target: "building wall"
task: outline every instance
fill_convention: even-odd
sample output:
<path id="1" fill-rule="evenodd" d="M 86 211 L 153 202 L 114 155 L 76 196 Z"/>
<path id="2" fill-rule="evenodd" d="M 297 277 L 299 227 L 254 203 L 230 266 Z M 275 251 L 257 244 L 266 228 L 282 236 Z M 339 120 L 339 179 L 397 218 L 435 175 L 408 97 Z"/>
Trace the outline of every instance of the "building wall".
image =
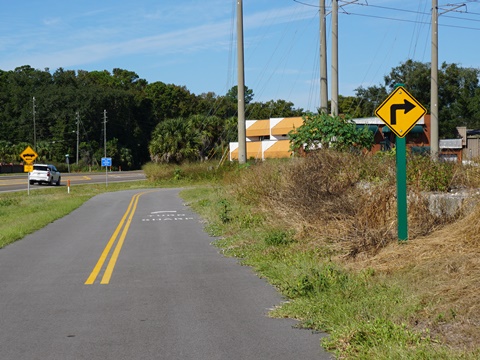
<path id="1" fill-rule="evenodd" d="M 466 146 L 463 151 L 464 159 L 469 160 L 476 159 L 480 158 L 480 138 L 476 137 L 467 137 L 466 142 Z"/>
<path id="2" fill-rule="evenodd" d="M 290 157 L 292 153 L 289 148 L 288 132 L 302 125 L 304 120 L 300 117 L 275 118 L 260 120 L 246 120 L 247 148 L 247 158 L 263 159 L 272 158 Z M 440 156 L 447 160 L 458 159 L 456 161 L 480 159 L 480 135 L 467 135 L 466 127 L 458 127 L 458 138 L 462 138 L 462 145 L 443 139 L 440 144 Z M 368 126 L 370 130 L 374 132 L 374 144 L 371 153 L 392 149 L 395 145 L 396 137 L 388 128 L 383 121 L 375 117 L 352 120 L 359 126 Z M 430 152 L 430 115 L 425 115 L 406 136 L 407 147 L 411 152 L 421 153 Z M 230 160 L 238 160 L 238 142 L 232 142 L 230 146 Z"/>
<path id="3" fill-rule="evenodd" d="M 276 142 L 289 142 L 288 133 L 302 125 L 304 120 L 300 117 L 293 117 L 289 118 L 275 118 L 260 120 L 246 120 L 247 158 L 263 159 L 271 157 L 290 157 L 292 153 L 286 143 L 283 143 L 275 145 Z M 396 137 L 388 128 L 383 121 L 375 117 L 370 118 L 352 119 L 358 126 L 368 126 L 370 130 L 374 132 L 374 145 L 371 151 L 373 153 L 393 148 L 395 143 Z M 430 116 L 428 115 L 418 121 L 416 126 L 406 136 L 407 148 L 418 148 L 425 149 L 430 146 Z M 238 160 L 238 142 L 232 142 L 230 145 L 230 160 Z M 276 150 L 268 154 L 268 149 L 275 146 Z M 262 142 L 261 146 L 257 143 Z"/>
<path id="4" fill-rule="evenodd" d="M 292 153 L 289 148 L 289 142 L 288 133 L 303 124 L 302 117 L 292 117 L 290 118 L 274 118 L 262 120 L 246 120 L 246 145 L 247 159 L 251 158 L 263 160 L 267 158 L 286 158 L 290 157 Z M 238 160 L 238 142 L 232 142 L 230 145 L 230 160 Z"/>

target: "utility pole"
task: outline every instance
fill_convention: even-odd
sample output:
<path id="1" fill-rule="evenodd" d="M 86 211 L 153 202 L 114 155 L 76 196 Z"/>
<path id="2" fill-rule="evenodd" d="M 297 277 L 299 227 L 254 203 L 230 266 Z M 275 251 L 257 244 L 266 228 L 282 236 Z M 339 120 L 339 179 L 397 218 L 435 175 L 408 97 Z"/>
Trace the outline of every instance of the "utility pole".
<path id="1" fill-rule="evenodd" d="M 76 142 L 76 164 L 78 167 L 79 159 L 79 125 L 80 121 L 79 117 L 79 113 L 77 110 L 76 115 L 76 123 L 77 127 L 76 134 L 77 135 Z"/>
<path id="2" fill-rule="evenodd" d="M 104 114 L 104 122 L 103 120 L 104 126 L 104 156 L 105 160 L 107 158 L 106 141 L 106 132 L 107 114 L 106 116 L 107 112 L 104 108 L 103 116 Z M 105 165 L 105 183 L 107 187 L 108 185 L 108 167 L 109 166 Z M 103 161 L 102 162 L 103 164 Z"/>
<path id="3" fill-rule="evenodd" d="M 431 122 L 431 128 L 430 145 L 432 158 L 436 158 L 438 156 L 439 148 L 439 136 L 438 113 L 438 0 L 432 0 L 432 19 L 431 50 L 431 102 L 430 106 Z"/>
<path id="4" fill-rule="evenodd" d="M 243 27 L 243 0 L 237 0 L 237 52 L 238 74 L 237 96 L 238 104 L 238 156 L 239 164 L 243 164 L 246 163 L 246 134 L 245 111 L 245 87 L 244 64 L 244 50 Z"/>
<path id="5" fill-rule="evenodd" d="M 325 0 L 320 0 L 320 88 L 321 96 L 320 101 L 320 112 L 325 114 L 328 113 L 328 89 L 327 74 L 326 41 L 326 21 Z"/>
<path id="6" fill-rule="evenodd" d="M 107 157 L 106 144 L 106 130 L 107 116 L 107 112 L 105 109 L 103 113 L 104 117 L 104 155 L 105 159 Z"/>
<path id="7" fill-rule="evenodd" d="M 32 110 L 33 118 L 33 122 L 34 144 L 34 150 L 37 151 L 36 144 L 36 112 L 35 97 L 33 97 L 33 106 Z"/>
<path id="8" fill-rule="evenodd" d="M 432 0 L 432 23 L 431 46 L 431 102 L 430 106 L 431 122 L 431 134 L 430 138 L 431 148 L 431 155 L 434 159 L 438 157 L 439 149 L 439 124 L 438 115 L 439 110 L 438 101 L 439 103 L 438 94 L 438 19 L 440 15 L 453 11 L 461 7 L 466 6 L 466 4 L 448 4 L 445 6 L 452 6 L 453 8 L 446 10 L 439 15 L 438 0 Z"/>
<path id="9" fill-rule="evenodd" d="M 331 85 L 331 116 L 338 116 L 338 99 L 339 91 L 338 84 L 339 80 L 338 71 L 338 0 L 332 0 L 332 65 L 331 70 L 332 74 Z"/>

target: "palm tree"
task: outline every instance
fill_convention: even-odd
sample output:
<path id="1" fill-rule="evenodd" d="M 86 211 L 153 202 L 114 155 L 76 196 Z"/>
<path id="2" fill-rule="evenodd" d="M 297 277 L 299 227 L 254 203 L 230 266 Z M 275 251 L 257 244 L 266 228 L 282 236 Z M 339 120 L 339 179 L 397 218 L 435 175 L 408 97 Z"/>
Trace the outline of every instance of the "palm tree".
<path id="1" fill-rule="evenodd" d="M 12 154 L 12 145 L 9 141 L 5 140 L 0 140 L 0 163 L 9 162 L 11 162 Z"/>
<path id="2" fill-rule="evenodd" d="M 45 141 L 38 141 L 37 144 L 37 149 L 36 151 L 38 155 L 37 161 L 45 163 L 47 162 L 51 162 L 53 158 L 54 153 L 51 141 L 47 141 L 43 140 Z"/>
<path id="3" fill-rule="evenodd" d="M 199 150 L 200 142 L 198 133 L 189 123 L 182 118 L 175 118 L 166 120 L 158 124 L 152 135 L 152 139 L 149 146 L 151 160 L 155 162 L 176 163 L 180 163 L 186 160 L 195 160 L 199 159 Z"/>

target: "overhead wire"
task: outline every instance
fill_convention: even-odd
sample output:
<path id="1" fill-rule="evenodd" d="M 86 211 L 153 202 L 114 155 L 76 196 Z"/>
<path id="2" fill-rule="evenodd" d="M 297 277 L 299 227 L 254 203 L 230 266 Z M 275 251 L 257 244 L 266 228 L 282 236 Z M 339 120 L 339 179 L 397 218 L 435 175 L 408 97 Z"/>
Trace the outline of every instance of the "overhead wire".
<path id="1" fill-rule="evenodd" d="M 417 16 L 415 20 L 404 19 L 377 15 L 354 13 L 356 12 L 344 12 L 348 15 L 361 16 L 365 17 L 383 19 L 391 21 L 414 23 L 415 25 L 412 36 L 410 48 L 411 55 L 408 57 L 414 57 L 416 52 L 420 35 L 423 32 L 421 28 L 425 25 L 428 25 L 428 30 L 431 30 L 431 22 L 423 20 L 423 17 L 432 15 L 431 13 L 425 11 L 426 3 L 422 12 L 419 4 L 418 10 L 402 9 L 378 5 L 358 3 L 351 3 L 352 5 L 367 6 L 382 9 L 416 14 Z M 450 24 L 440 24 L 441 27 L 465 29 L 470 30 L 480 30 L 480 28 Z M 459 19 L 474 22 L 480 22 L 478 19 L 461 18 L 457 16 L 443 15 L 444 18 Z M 479 13 L 463 12 L 464 13 L 475 15 L 480 15 Z M 424 46 L 424 52 L 421 58 L 425 58 L 425 50 L 428 46 Z M 424 41 L 428 41 L 428 36 L 426 36 Z M 470 1 L 474 3 L 479 1 Z M 358 106 L 360 106 L 362 100 L 361 100 Z M 300 1 L 294 0 L 296 2 Z"/>
<path id="2" fill-rule="evenodd" d="M 356 12 L 344 12 L 348 15 L 378 19 L 399 22 L 415 24 L 414 27 L 410 44 L 409 57 L 415 57 L 418 51 L 418 45 L 423 32 L 430 29 L 431 24 L 425 17 L 430 16 L 431 12 L 425 11 L 426 5 L 422 9 L 421 2 L 416 10 L 396 8 L 387 6 L 364 3 L 348 3 L 354 5 L 404 13 L 413 14 L 417 15 L 415 19 L 411 19 L 373 14 L 364 14 Z M 255 80 L 254 87 L 257 94 L 261 96 L 266 88 L 267 84 L 282 66 L 284 73 L 287 66 L 286 53 L 282 56 L 277 56 L 280 50 L 280 43 L 284 41 L 286 37 L 286 33 L 289 29 L 285 27 L 279 42 L 276 45 L 272 53 L 261 69 L 259 77 Z M 273 17 L 267 17 L 267 31 L 262 33 L 261 41 L 256 42 L 256 47 L 259 47 L 273 26 L 272 21 Z M 438 24 L 442 27 L 463 29 L 470 30 L 480 30 L 480 28 L 470 26 L 450 24 Z M 443 18 L 452 19 L 461 19 L 473 23 L 480 22 L 480 19 L 465 18 L 449 15 L 442 15 Z M 311 4 L 305 1 L 293 0 L 293 2 L 307 6 L 317 8 L 320 6 Z M 293 53 L 293 43 L 299 31 L 295 29 L 293 38 L 288 50 Z M 308 104 L 310 104 L 314 92 L 313 83 L 311 83 Z M 461 12 L 467 14 L 474 16 L 480 15 L 479 13 L 464 11 Z M 423 46 L 424 52 L 421 57 L 425 58 L 425 50 L 428 46 Z M 289 87 L 292 93 L 294 90 L 290 83 Z M 467 3 L 476 3 L 479 1 L 470 1 Z M 380 67 L 376 67 L 376 72 L 380 71 Z M 272 65 L 276 60 L 275 70 Z M 229 68 L 229 74 L 233 69 Z M 386 56 L 391 53 L 389 50 Z M 231 41 L 233 44 L 233 34 Z M 396 42 L 396 38 L 391 43 Z M 425 37 L 426 41 L 428 41 L 428 37 Z M 233 62 L 230 58 L 229 63 Z"/>
<path id="3" fill-rule="evenodd" d="M 347 15 L 361 16 L 365 17 L 383 19 L 392 21 L 414 23 L 416 28 L 418 27 L 418 36 L 420 35 L 420 27 L 423 25 L 428 25 L 430 31 L 431 27 L 431 21 L 425 21 L 421 19 L 424 16 L 429 16 L 432 14 L 427 12 L 417 10 L 417 11 L 405 9 L 401 9 L 383 6 L 374 5 L 357 3 L 352 3 L 352 5 L 368 6 L 383 9 L 417 14 L 417 19 L 413 20 L 381 16 L 377 15 L 363 14 L 352 12 L 348 12 Z M 475 28 L 471 27 L 454 25 L 448 24 L 439 24 L 440 26 L 445 27 L 466 29 L 473 30 L 480 30 L 480 28 Z M 360 99 L 357 109 L 359 108 L 364 99 Z M 445 16 L 443 17 L 462 19 L 462 18 L 451 16 Z M 416 48 L 418 41 L 418 37 L 415 41 L 415 48 Z M 473 21 L 480 21 L 475 19 L 467 19 Z M 424 51 L 423 58 L 425 57 L 425 49 Z M 428 35 L 425 39 L 428 41 Z M 378 66 L 377 70 L 381 69 Z M 426 49 L 426 46 L 423 48 Z"/>
<path id="4" fill-rule="evenodd" d="M 396 18 L 373 15 L 354 13 L 350 12 L 349 15 L 352 15 L 364 17 L 374 18 L 387 20 L 404 22 L 413 23 L 424 24 L 428 26 L 429 22 L 422 22 L 415 20 L 402 19 Z M 439 26 L 453 28 L 465 29 L 470 30 L 476 30 L 476 31 L 480 30 L 480 28 L 478 28 L 462 26 L 447 24 L 439 24 Z"/>
<path id="5" fill-rule="evenodd" d="M 236 0 L 232 0 L 231 20 L 230 21 L 229 42 L 228 58 L 226 79 L 225 88 L 225 94 L 233 87 L 234 79 L 234 68 L 236 63 L 234 53 L 234 44 L 235 26 L 236 4 Z M 218 110 L 221 106 L 225 96 L 218 94 L 214 94 L 216 97 L 213 103 L 203 116 L 207 117 L 216 116 Z M 223 125 L 223 129 L 220 135 L 220 138 L 225 139 L 227 138 L 227 127 Z M 206 122 L 201 122 L 199 129 L 200 133 L 204 130 L 206 126 Z"/>
<path id="6" fill-rule="evenodd" d="M 411 13 L 430 16 L 431 12 L 422 11 L 406 9 L 377 5 L 366 3 L 360 3 L 356 2 L 350 4 L 363 7 L 368 7 L 394 11 Z M 347 14 L 352 15 L 376 18 L 397 21 L 401 21 L 406 22 L 422 24 L 428 24 L 429 22 L 414 20 L 403 19 L 397 18 L 387 17 L 376 15 L 362 14 L 350 12 Z M 442 18 L 448 18 L 465 20 L 469 21 L 480 22 L 480 19 L 467 19 L 456 16 L 448 15 L 442 15 Z M 465 27 L 456 25 L 440 24 L 440 26 L 447 27 L 459 28 L 471 30 L 480 30 L 480 28 Z M 467 11 L 457 11 L 465 14 L 474 15 L 480 15 L 480 13 L 471 12 Z M 474 0 L 469 3 L 477 3 L 480 1 Z M 446 4 L 449 5 L 458 5 L 456 4 Z"/>
<path id="7" fill-rule="evenodd" d="M 290 98 L 294 90 L 299 79 L 300 73 L 300 71 L 298 71 L 293 83 L 289 88 L 288 98 Z M 314 16 L 310 18 L 310 23 L 314 21 L 314 20 L 318 17 Z M 295 39 L 294 37 L 290 45 L 290 49 L 292 49 Z M 307 61 L 307 57 L 303 57 L 303 62 L 304 66 Z M 303 66 L 299 68 L 302 69 L 305 67 Z M 315 46 L 315 49 L 319 48 L 317 47 L 319 46 Z M 319 61 L 317 63 L 319 66 Z M 318 44 L 319 44 L 319 42 L 315 43 Z M 286 50 L 289 51 L 289 49 Z M 319 98 L 320 97 L 316 98 L 319 99 Z M 286 66 L 286 61 L 285 64 Z"/>
<path id="8" fill-rule="evenodd" d="M 311 80 L 309 83 L 310 84 L 309 89 L 309 95 L 307 104 L 310 109 L 314 107 L 319 108 L 320 106 L 320 84 L 316 81 Z M 320 79 L 320 47 L 315 45 L 315 55 L 313 56 L 312 71 L 312 79 Z M 316 44 L 320 44 L 320 34 L 318 30 L 316 33 L 315 40 Z"/>
<path id="9" fill-rule="evenodd" d="M 428 27 L 427 25 L 427 37 L 426 35 L 425 38 L 423 48 L 423 53 L 421 58 L 423 62 L 424 60 L 425 62 L 426 52 L 427 54 L 428 43 L 430 39 L 430 37 L 428 34 L 431 34 L 432 25 L 430 20 Z M 428 0 L 425 0 L 425 9 L 428 5 Z M 429 16 L 432 14 L 427 14 L 429 15 L 425 15 L 425 16 Z"/>
<path id="10" fill-rule="evenodd" d="M 409 52 L 408 57 L 409 58 L 415 58 L 417 47 L 422 30 L 423 24 L 417 23 L 416 23 L 413 28 L 411 39 Z M 421 10 L 422 2 L 423 2 L 423 6 L 424 10 L 426 6 L 426 0 L 423 0 L 418 2 L 418 8 L 416 16 L 416 21 L 421 22 L 423 17 L 429 15 L 425 13 L 427 12 L 419 11 Z"/>
<path id="11" fill-rule="evenodd" d="M 267 85 L 275 75 L 286 74 L 289 72 L 287 68 L 289 57 L 298 56 L 298 52 L 294 51 L 294 46 L 298 43 L 298 39 L 302 33 L 302 29 L 308 28 L 309 22 L 302 22 L 302 28 L 298 29 L 293 28 L 292 22 L 288 21 L 289 26 L 283 26 L 280 37 L 274 45 L 274 48 L 267 60 L 259 72 L 260 74 L 254 84 L 254 88 L 261 90 L 256 93 L 260 96 L 262 95 Z M 276 26 L 275 21 L 277 17 L 276 13 L 271 13 L 263 23 L 268 24 L 267 29 L 264 34 L 270 33 L 269 30 Z M 289 83 L 288 86 L 284 86 L 280 83 L 277 87 L 276 92 L 276 98 L 280 89 L 289 88 L 290 90 L 290 94 L 294 91 L 295 85 L 298 80 L 299 75 L 297 72 L 297 76 L 293 83 Z M 296 11 L 290 15 L 290 18 L 299 18 L 302 14 Z M 254 54 L 255 50 L 249 50 L 249 54 Z M 258 41 L 257 46 L 261 46 L 262 42 Z M 271 109 L 270 114 L 271 116 L 273 108 Z M 288 106 L 286 102 L 284 106 Z"/>
<path id="12" fill-rule="evenodd" d="M 272 69 L 271 65 L 276 57 L 277 59 L 277 52 L 279 52 L 280 46 L 289 30 L 287 27 L 284 27 L 282 33 L 280 37 L 269 57 L 259 72 L 260 74 L 259 76 L 253 84 L 253 88 L 260 89 L 257 95 L 262 96 L 267 84 L 273 76 L 275 72 Z M 270 32 L 269 30 L 274 27 L 274 21 L 276 17 L 273 13 L 263 20 L 263 24 L 267 24 L 266 31 L 262 32 L 263 36 L 259 39 L 263 41 Z M 255 47 L 251 49 L 248 53 L 252 56 L 256 53 L 256 49 L 264 42 L 262 41 L 257 41 Z M 254 109 L 246 109 L 247 113 Z M 268 76 L 267 74 L 267 70 L 270 70 Z M 249 61 L 248 57 L 246 61 Z"/>

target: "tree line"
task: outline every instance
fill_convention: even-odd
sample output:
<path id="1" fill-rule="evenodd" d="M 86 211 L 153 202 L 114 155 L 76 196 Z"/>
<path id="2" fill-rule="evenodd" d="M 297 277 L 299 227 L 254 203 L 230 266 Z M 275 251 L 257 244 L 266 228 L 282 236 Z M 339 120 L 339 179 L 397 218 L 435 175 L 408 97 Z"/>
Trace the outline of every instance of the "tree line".
<path id="1" fill-rule="evenodd" d="M 101 71 L 67 70 L 60 68 L 52 72 L 48 69 L 41 70 L 25 65 L 10 71 L 0 71 L 0 162 L 20 162 L 19 154 L 27 145 L 34 146 L 39 156 L 38 161 L 65 162 L 65 155 L 70 154 L 70 162 L 74 161 L 77 148 L 77 128 L 79 141 L 78 148 L 80 165 L 98 165 L 106 147 L 107 156 L 112 158 L 114 165 L 127 169 L 136 169 L 147 161 L 168 162 L 180 162 L 186 160 L 202 160 L 214 157 L 220 158 L 226 151 L 229 142 L 237 140 L 237 86 L 232 87 L 224 96 L 209 92 L 196 95 L 183 86 L 158 82 L 149 83 L 132 71 L 116 68 L 112 72 L 105 70 Z M 480 102 L 479 69 L 461 67 L 455 64 L 442 64 L 439 74 L 439 117 L 441 137 L 452 137 L 456 126 L 465 125 L 470 128 L 480 128 Z M 396 83 L 403 83 L 410 93 L 428 109 L 430 102 L 430 64 L 408 60 L 392 70 L 384 79 L 384 84 L 356 89 L 354 96 L 339 96 L 339 112 L 351 117 L 369 117 L 393 89 Z M 303 116 L 307 112 L 286 100 L 272 100 L 265 102 L 255 102 L 253 90 L 246 88 L 245 97 L 247 119 L 267 119 L 273 117 Z M 104 121 L 104 110 L 106 110 L 106 125 Z"/>
<path id="2" fill-rule="evenodd" d="M 180 128 L 188 122 L 188 136 L 196 136 L 195 145 L 199 147 L 196 152 L 199 158 L 214 154 L 236 139 L 233 119 L 237 113 L 236 86 L 222 96 L 211 92 L 195 95 L 184 86 L 159 82 L 149 83 L 132 71 L 116 68 L 111 71 L 77 71 L 60 68 L 53 72 L 48 69 L 39 70 L 26 65 L 11 71 L 0 71 L 0 162 L 17 162 L 21 160 L 19 154 L 27 145 L 34 146 L 40 161 L 64 162 L 66 153 L 70 155 L 70 160 L 75 159 L 77 148 L 77 128 L 79 137 L 79 163 L 98 165 L 106 147 L 108 157 L 112 157 L 113 163 L 125 169 L 139 168 L 143 163 L 159 157 L 149 152 L 149 145 L 152 140 L 152 134 L 158 134 L 161 129 L 155 132 L 155 127 L 176 124 Z M 253 103 L 253 92 L 247 88 L 248 92 L 250 115 L 259 118 L 268 118 L 272 116 L 297 116 L 303 113 L 303 109 L 295 109 L 293 103 L 281 100 L 262 103 Z M 180 157 L 162 157 L 173 160 Z M 104 109 L 107 117 L 104 125 Z M 175 143 L 174 139 L 169 139 L 170 143 Z M 181 135 L 174 130 L 172 134 Z"/>

